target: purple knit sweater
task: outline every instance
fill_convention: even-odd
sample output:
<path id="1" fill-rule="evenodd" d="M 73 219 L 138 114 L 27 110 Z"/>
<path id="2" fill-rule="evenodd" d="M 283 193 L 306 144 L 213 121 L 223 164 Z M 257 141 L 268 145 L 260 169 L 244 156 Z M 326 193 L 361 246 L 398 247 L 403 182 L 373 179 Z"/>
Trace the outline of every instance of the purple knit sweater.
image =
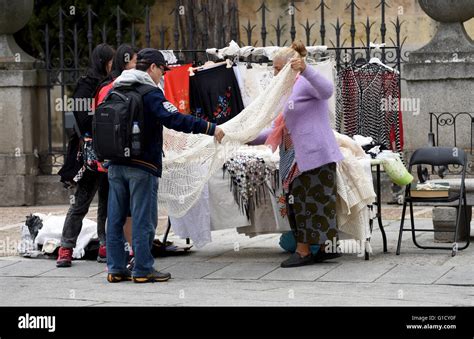
<path id="1" fill-rule="evenodd" d="M 328 100 L 331 96 L 334 90 L 331 82 L 323 76 L 311 66 L 307 65 L 305 69 L 295 83 L 293 89 L 283 113 L 287 127 L 294 145 L 296 162 L 300 171 L 305 172 L 322 166 L 326 164 L 343 160 L 343 156 L 340 151 L 336 139 L 330 126 L 328 108 Z M 261 132 L 260 134 L 251 144 L 256 145 L 264 143 L 272 129 L 270 128 Z"/>

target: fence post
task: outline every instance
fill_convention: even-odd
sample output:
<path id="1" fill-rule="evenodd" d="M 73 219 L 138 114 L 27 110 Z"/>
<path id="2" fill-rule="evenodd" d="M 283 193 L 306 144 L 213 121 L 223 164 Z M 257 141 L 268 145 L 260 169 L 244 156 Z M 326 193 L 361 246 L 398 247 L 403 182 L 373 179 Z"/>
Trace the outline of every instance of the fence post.
<path id="1" fill-rule="evenodd" d="M 355 37 L 356 33 L 355 18 L 355 8 L 360 8 L 356 5 L 355 0 L 351 0 L 350 4 L 349 5 L 346 9 L 350 7 L 351 9 L 351 23 L 350 27 L 351 41 L 351 59 L 353 63 L 355 60 Z"/>
<path id="2" fill-rule="evenodd" d="M 338 16 L 336 23 L 336 25 L 332 25 L 335 29 L 336 39 L 336 43 L 335 48 L 336 48 L 335 52 L 336 58 L 336 66 L 338 72 L 341 68 L 341 52 L 340 47 L 341 49 L 340 37 L 342 26 L 345 24 L 341 25 L 340 24 L 339 18 Z"/>
<path id="3" fill-rule="evenodd" d="M 272 25 L 274 28 L 276 33 L 277 41 L 277 46 L 282 46 L 281 43 L 281 34 L 286 25 L 287 24 L 282 24 L 284 25 L 280 26 L 280 19 L 277 19 L 277 24 L 276 26 Z M 284 41 L 286 42 L 282 45 L 285 45 L 287 41 Z"/>
<path id="4" fill-rule="evenodd" d="M 320 4 L 315 10 L 321 9 L 321 18 L 320 31 L 321 41 L 321 45 L 325 45 L 325 35 L 326 31 L 325 24 L 325 8 L 330 9 L 327 5 L 326 5 L 324 0 L 321 0 L 321 2 Z"/>
<path id="5" fill-rule="evenodd" d="M 150 20 L 150 9 L 148 5 L 146 5 L 145 10 L 145 35 L 146 47 L 149 48 L 151 44 L 151 39 Z"/>
<path id="6" fill-rule="evenodd" d="M 174 23 L 175 29 L 174 34 L 175 50 L 179 50 L 179 36 L 180 38 L 179 29 L 179 13 L 180 1 L 178 0 L 176 0 L 176 8 L 174 9 L 175 19 Z"/>
<path id="7" fill-rule="evenodd" d="M 64 75 L 64 41 L 65 39 L 64 30 L 63 15 L 65 14 L 61 6 L 59 9 L 59 35 L 60 57 L 60 71 L 62 78 Z M 63 128 L 62 132 L 63 140 L 62 151 L 65 152 L 66 150 L 66 143 L 65 122 L 65 118 L 64 105 L 63 104 L 62 117 L 62 122 Z M 65 93 L 64 83 L 62 81 L 61 86 L 61 100 L 63 100 Z"/>
<path id="8" fill-rule="evenodd" d="M 296 33 L 295 20 L 296 8 L 293 0 L 291 2 L 291 4 L 289 10 L 289 12 L 291 20 L 291 26 L 290 30 L 291 42 L 295 41 Z"/>
<path id="9" fill-rule="evenodd" d="M 231 17 L 231 23 L 230 21 L 231 28 L 230 32 L 231 38 L 231 40 L 238 41 L 238 37 L 237 26 L 238 28 L 237 18 L 238 10 L 234 2 L 232 5 L 230 9 Z"/>
<path id="10" fill-rule="evenodd" d="M 120 46 L 122 41 L 121 28 L 121 17 L 120 19 L 121 10 L 119 5 L 117 5 L 116 10 L 116 18 L 117 16 L 116 23 L 116 40 L 117 46 Z"/>
<path id="11" fill-rule="evenodd" d="M 314 23 L 310 25 L 309 24 L 309 20 L 307 19 L 306 25 L 299 24 L 304 28 L 306 36 L 306 45 L 309 46 L 311 45 L 311 37 L 310 39 L 311 34 L 311 30 L 314 25 Z"/>
<path id="12" fill-rule="evenodd" d="M 247 27 L 243 26 L 243 27 L 246 31 L 247 35 L 247 41 L 249 46 L 253 45 L 252 44 L 252 35 L 253 29 L 257 26 L 255 25 L 251 26 L 250 20 L 248 20 L 248 22 Z"/>
<path id="13" fill-rule="evenodd" d="M 386 5 L 386 0 L 381 0 L 380 4 L 379 5 L 381 8 L 381 29 L 380 27 L 381 35 L 381 44 L 384 44 L 385 42 L 386 30 L 387 32 L 386 25 L 385 13 Z M 386 61 L 386 54 L 385 49 L 382 49 L 382 63 L 385 63 Z"/>
<path id="14" fill-rule="evenodd" d="M 256 12 L 262 11 L 262 27 L 261 31 L 262 45 L 264 48 L 266 45 L 266 38 L 267 34 L 266 25 L 266 13 L 264 12 L 268 11 L 270 12 L 266 5 L 265 0 L 263 0 L 262 3 L 262 4 Z"/>
<path id="15" fill-rule="evenodd" d="M 45 52 L 47 79 L 47 106 L 48 128 L 48 154 L 52 154 L 52 133 L 51 118 L 52 120 L 51 111 L 52 107 L 51 106 L 51 65 L 50 61 L 49 36 L 49 26 L 50 25 L 46 24 L 44 33 L 45 37 Z"/>
<path id="16" fill-rule="evenodd" d="M 92 15 L 97 15 L 92 11 L 91 6 L 92 5 L 88 5 L 87 14 L 88 27 L 87 34 L 88 45 L 89 59 L 91 58 L 93 46 L 93 38 L 92 19 Z"/>

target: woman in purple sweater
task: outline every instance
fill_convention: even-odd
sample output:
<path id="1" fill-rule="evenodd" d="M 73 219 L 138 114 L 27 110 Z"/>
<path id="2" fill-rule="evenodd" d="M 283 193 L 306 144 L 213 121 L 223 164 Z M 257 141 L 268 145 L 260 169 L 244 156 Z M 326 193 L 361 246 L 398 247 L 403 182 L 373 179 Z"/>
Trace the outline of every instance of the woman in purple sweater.
<path id="1" fill-rule="evenodd" d="M 343 159 L 329 122 L 328 101 L 333 92 L 333 85 L 312 67 L 306 65 L 304 61 L 307 51 L 302 42 L 296 42 L 290 47 L 282 48 L 274 57 L 273 64 L 275 75 L 290 61 L 292 68 L 299 73 L 292 92 L 284 109 L 275 120 L 271 129 L 264 130 L 252 144 L 269 144 L 274 150 L 280 145 L 280 173 L 285 193 L 289 221 L 297 242 L 296 252 L 288 259 L 281 263 L 281 267 L 295 267 L 311 264 L 336 257 L 338 253 L 325 253 L 326 240 L 331 241 L 331 249 L 338 236 L 336 225 L 336 163 Z M 313 255 L 310 250 L 310 245 L 319 245 L 319 252 Z"/>

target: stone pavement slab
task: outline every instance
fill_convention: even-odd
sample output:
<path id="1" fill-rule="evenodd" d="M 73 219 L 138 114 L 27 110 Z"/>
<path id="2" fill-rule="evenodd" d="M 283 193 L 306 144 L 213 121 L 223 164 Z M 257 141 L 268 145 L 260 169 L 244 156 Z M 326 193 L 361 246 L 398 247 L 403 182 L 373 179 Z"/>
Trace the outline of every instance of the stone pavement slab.
<path id="1" fill-rule="evenodd" d="M 247 263 L 235 262 L 205 277 L 207 279 L 251 279 L 258 279 L 279 267 L 279 264 L 275 263 Z"/>
<path id="2" fill-rule="evenodd" d="M 225 252 L 218 256 L 209 259 L 208 262 L 223 262 L 236 261 L 244 263 L 244 262 L 267 263 L 280 263 L 288 258 L 289 254 L 286 253 L 277 245 L 274 241 L 273 248 L 259 247 L 244 248 L 240 248 L 236 251 L 234 250 Z"/>
<path id="3" fill-rule="evenodd" d="M 12 265 L 6 266 L 0 268 L 0 276 L 30 277 L 34 277 L 55 269 L 55 265 L 49 260 L 31 259 L 33 260 L 22 260 Z"/>
<path id="4" fill-rule="evenodd" d="M 224 263 L 202 262 L 187 263 L 185 262 L 180 262 L 166 268 L 166 271 L 170 272 L 173 278 L 190 279 L 199 279 L 211 274 L 223 268 L 232 263 Z"/>
<path id="5" fill-rule="evenodd" d="M 65 277 L 72 278 L 70 277 L 84 278 L 88 278 L 96 275 L 101 273 L 105 274 L 106 270 L 106 264 L 102 263 L 93 262 L 87 261 L 73 261 L 71 268 L 56 268 L 56 263 L 54 260 L 50 260 L 50 264 L 54 269 L 40 275 L 42 277 L 50 277 L 54 278 Z"/>
<path id="6" fill-rule="evenodd" d="M 428 284 L 432 284 L 441 277 L 453 268 L 449 266 L 423 265 L 400 264 L 375 281 L 377 282 L 396 283 L 405 283 Z"/>
<path id="7" fill-rule="evenodd" d="M 468 265 L 460 267 L 458 266 L 449 271 L 443 276 L 438 280 L 437 280 L 435 284 L 439 284 L 460 285 L 474 286 L 474 264 L 470 264 L 472 265 Z M 474 297 L 471 296 L 472 305 L 474 305 Z"/>
<path id="8" fill-rule="evenodd" d="M 350 263 L 343 263 L 336 268 L 330 271 L 326 274 L 319 278 L 318 281 L 347 282 L 373 282 L 384 274 L 388 272 L 396 266 L 392 264 L 388 264 L 381 262 L 362 261 L 357 263 L 356 262 Z"/>
<path id="9" fill-rule="evenodd" d="M 1 260 L 0 258 L 0 268 L 8 266 L 15 264 L 19 262 L 19 260 Z"/>
<path id="10" fill-rule="evenodd" d="M 290 269 L 284 268 L 278 268 L 259 279 L 263 280 L 272 280 L 295 281 L 314 281 L 325 274 L 342 264 L 332 263 L 327 262 L 325 263 L 317 264 L 308 266 L 298 267 Z"/>

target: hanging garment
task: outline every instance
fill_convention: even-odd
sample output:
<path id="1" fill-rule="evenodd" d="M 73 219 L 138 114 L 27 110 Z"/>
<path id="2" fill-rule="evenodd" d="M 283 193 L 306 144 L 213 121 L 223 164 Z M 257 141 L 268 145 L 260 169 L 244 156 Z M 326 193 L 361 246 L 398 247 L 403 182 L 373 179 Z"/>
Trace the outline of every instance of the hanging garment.
<path id="1" fill-rule="evenodd" d="M 244 87 L 243 76 L 241 72 L 241 71 L 237 65 L 234 65 L 232 68 L 236 77 L 239 86 L 239 90 L 240 90 L 243 103 L 244 107 L 247 107 L 250 103 L 250 101 L 248 97 L 244 96 Z"/>
<path id="2" fill-rule="evenodd" d="M 177 63 L 177 59 L 175 55 L 173 50 L 160 50 L 160 51 L 165 59 L 168 65 L 169 64 L 173 64 Z"/>
<path id="3" fill-rule="evenodd" d="M 239 63 L 236 67 L 242 79 L 240 90 L 241 91 L 242 99 L 246 107 L 265 90 L 270 83 L 273 78 L 273 67 L 266 64 L 251 64 L 251 68 L 247 68 L 247 63 Z"/>
<path id="4" fill-rule="evenodd" d="M 207 135 L 186 134 L 168 129 L 163 130 L 164 136 L 163 149 L 166 155 L 163 159 L 162 174 L 159 187 L 159 202 L 165 207 L 170 215 L 177 217 L 183 216 L 190 207 L 199 199 L 202 189 L 211 176 L 221 169 L 229 154 L 229 150 L 236 148 L 255 139 L 264 128 L 270 125 L 277 113 L 282 111 L 287 101 L 294 83 L 296 72 L 287 64 L 278 75 L 274 77 L 270 86 L 246 108 L 236 116 L 220 126 L 226 134 L 221 144 L 216 142 L 215 138 Z M 206 174 L 202 176 L 196 174 L 196 167 L 206 166 Z M 233 70 L 229 69 L 234 77 Z M 213 222 L 211 217 L 211 226 Z"/>
<path id="5" fill-rule="evenodd" d="M 190 98 L 191 112 L 195 115 L 207 121 L 219 124 L 226 122 L 239 114 L 244 108 L 238 83 L 233 69 L 221 66 L 200 71 L 190 78 Z"/>
<path id="6" fill-rule="evenodd" d="M 383 145 L 388 149 L 398 152 L 403 151 L 403 127 L 401 123 L 401 112 L 398 105 L 393 103 L 398 103 L 400 99 L 399 83 L 399 75 L 378 64 L 368 64 L 361 67 L 351 66 L 338 72 L 336 104 L 336 130 L 351 137 L 357 134 L 373 138 L 374 143 Z"/>
<path id="7" fill-rule="evenodd" d="M 189 80 L 189 73 L 188 71 L 189 67 L 192 67 L 192 64 L 185 64 L 187 65 L 178 66 L 174 67 L 170 65 L 170 71 L 166 72 L 164 79 L 164 90 L 165 96 L 169 102 L 171 102 L 174 106 L 178 108 L 179 112 L 188 114 L 192 111 L 190 109 Z"/>
<path id="8" fill-rule="evenodd" d="M 209 194 L 208 183 L 204 187 L 200 198 L 197 202 L 183 217 L 177 218 L 170 216 L 171 227 L 174 233 L 182 239 L 190 238 L 197 248 L 201 248 L 212 241 L 211 232 L 210 205 L 209 207 Z"/>

